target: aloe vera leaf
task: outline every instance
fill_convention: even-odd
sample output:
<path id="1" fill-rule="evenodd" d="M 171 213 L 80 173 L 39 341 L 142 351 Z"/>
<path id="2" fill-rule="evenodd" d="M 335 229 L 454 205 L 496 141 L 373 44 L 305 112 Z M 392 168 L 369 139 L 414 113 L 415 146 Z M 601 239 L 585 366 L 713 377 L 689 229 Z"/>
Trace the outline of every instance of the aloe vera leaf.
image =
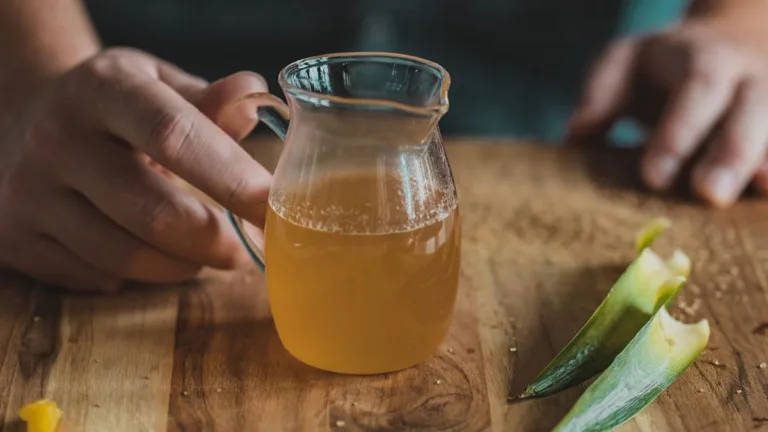
<path id="1" fill-rule="evenodd" d="M 694 324 L 685 324 L 675 320 L 663 306 L 615 359 L 608 368 L 586 391 L 556 427 L 553 432 L 594 432 L 609 431 L 621 425 L 641 411 L 680 376 L 700 355 L 708 343 L 710 331 L 707 320 L 702 320 Z"/>
<path id="2" fill-rule="evenodd" d="M 690 275 L 692 265 L 690 259 L 685 253 L 678 249 L 676 249 L 671 257 L 665 261 L 668 268 L 673 274 L 683 276 L 686 278 Z M 668 307 L 673 303 L 680 291 L 680 288 L 669 296 L 664 304 Z"/>
<path id="3" fill-rule="evenodd" d="M 636 250 L 640 252 L 650 246 L 655 240 L 655 239 L 671 226 L 671 221 L 665 218 L 657 218 L 647 224 L 637 233 L 636 240 Z"/>
<path id="4" fill-rule="evenodd" d="M 606 368 L 613 359 L 661 306 L 672 302 L 685 280 L 669 280 L 674 276 L 688 277 L 692 265 L 686 254 L 676 249 L 671 258 L 664 263 L 649 247 L 672 223 L 666 218 L 657 218 L 646 225 L 637 234 L 636 244 L 639 255 L 614 285 L 602 303 L 579 332 L 561 352 L 546 366 L 520 396 L 520 398 L 545 396 L 585 381 Z M 667 293 L 663 286 L 666 280 L 674 286 L 673 292 L 661 298 L 661 293 Z"/>
<path id="5" fill-rule="evenodd" d="M 665 231 L 672 226 L 671 221 L 665 218 L 657 218 L 647 224 L 637 233 L 636 240 L 636 249 L 639 254 L 645 249 L 650 247 L 655 240 Z M 679 249 L 675 249 L 672 255 L 667 261 L 667 266 L 671 269 L 674 274 L 682 275 L 687 277 L 690 273 L 691 269 L 691 262 L 687 255 Z"/>
<path id="6" fill-rule="evenodd" d="M 684 253 L 680 252 L 672 256 L 677 265 L 672 268 L 649 248 L 642 250 L 639 257 L 633 261 L 613 286 L 606 297 L 582 328 L 563 350 L 540 372 L 519 398 L 546 396 L 580 383 L 605 370 L 616 356 L 648 321 L 660 307 L 672 300 L 684 283 L 690 267 L 684 264 L 688 260 Z"/>

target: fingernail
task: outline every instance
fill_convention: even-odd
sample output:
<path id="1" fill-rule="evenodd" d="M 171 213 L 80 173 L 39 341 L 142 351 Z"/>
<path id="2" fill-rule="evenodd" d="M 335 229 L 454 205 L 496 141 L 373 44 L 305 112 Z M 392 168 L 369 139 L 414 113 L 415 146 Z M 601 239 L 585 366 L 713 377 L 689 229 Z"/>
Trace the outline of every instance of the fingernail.
<path id="1" fill-rule="evenodd" d="M 646 163 L 647 168 L 646 175 L 646 181 L 653 189 L 664 189 L 669 187 L 673 181 L 680 168 L 680 159 L 675 156 L 667 154 L 661 154 L 657 155 L 651 155 Z"/>
<path id="2" fill-rule="evenodd" d="M 704 181 L 705 187 L 711 196 L 712 200 L 720 204 L 725 204 L 733 200 L 737 192 L 737 180 L 734 170 L 723 167 L 715 167 L 705 174 Z"/>

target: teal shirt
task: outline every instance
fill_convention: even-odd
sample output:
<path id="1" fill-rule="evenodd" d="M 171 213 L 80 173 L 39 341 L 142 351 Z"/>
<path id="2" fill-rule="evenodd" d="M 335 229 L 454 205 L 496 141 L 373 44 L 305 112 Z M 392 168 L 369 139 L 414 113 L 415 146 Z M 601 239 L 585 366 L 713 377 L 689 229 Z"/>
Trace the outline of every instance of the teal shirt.
<path id="1" fill-rule="evenodd" d="M 527 137 L 552 142 L 560 141 L 589 66 L 608 42 L 623 35 L 654 30 L 679 19 L 686 5 L 685 0 L 470 0 L 461 2 L 448 0 L 336 0 L 329 2 L 301 0 L 282 0 L 267 2 L 252 0 L 123 0 L 105 1 L 89 0 L 88 5 L 103 40 L 110 45 L 130 45 L 147 50 L 205 78 L 214 79 L 242 69 L 256 70 L 267 78 L 273 91 L 278 92 L 276 77 L 280 69 L 291 61 L 308 56 L 338 51 L 390 51 L 417 55 L 442 64 L 452 76 L 449 112 L 440 124 L 444 134 Z"/>

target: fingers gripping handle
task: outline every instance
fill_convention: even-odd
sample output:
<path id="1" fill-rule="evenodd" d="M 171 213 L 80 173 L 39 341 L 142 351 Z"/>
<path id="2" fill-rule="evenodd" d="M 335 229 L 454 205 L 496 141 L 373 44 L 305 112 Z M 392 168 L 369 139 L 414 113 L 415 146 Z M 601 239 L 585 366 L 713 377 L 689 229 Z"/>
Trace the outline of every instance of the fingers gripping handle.
<path id="1" fill-rule="evenodd" d="M 257 114 L 260 121 L 264 123 L 284 141 L 288 128 L 290 115 L 288 107 L 284 102 L 272 94 L 266 93 L 254 93 L 246 96 L 238 102 L 255 104 Z M 265 269 L 265 262 L 263 249 L 250 237 L 241 218 L 227 209 L 226 214 L 234 228 L 241 242 L 248 253 L 253 260 L 263 272 Z"/>
<path id="2" fill-rule="evenodd" d="M 263 250 L 251 239 L 243 225 L 242 219 L 227 209 L 225 211 L 227 216 L 235 230 L 241 242 L 251 258 L 259 267 L 263 272 L 265 269 L 265 262 Z"/>

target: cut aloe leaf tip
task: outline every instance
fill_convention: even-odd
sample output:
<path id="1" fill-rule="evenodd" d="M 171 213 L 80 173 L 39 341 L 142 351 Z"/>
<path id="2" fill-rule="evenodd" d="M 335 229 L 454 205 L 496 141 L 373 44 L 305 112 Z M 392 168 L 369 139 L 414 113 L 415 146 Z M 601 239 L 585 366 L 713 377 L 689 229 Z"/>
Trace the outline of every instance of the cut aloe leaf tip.
<path id="1" fill-rule="evenodd" d="M 603 371 L 663 304 L 669 304 L 684 284 L 691 267 L 689 257 L 677 249 L 666 262 L 648 247 L 670 225 L 667 219 L 657 219 L 642 229 L 638 235 L 639 256 L 629 266 L 613 286 L 606 297 L 584 326 L 569 343 L 539 374 L 519 398 L 546 396 L 580 383 Z"/>
<path id="2" fill-rule="evenodd" d="M 609 431 L 621 425 L 640 412 L 684 372 L 700 355 L 708 343 L 710 332 L 708 322 L 704 320 L 694 324 L 685 324 L 676 320 L 662 307 L 620 354 L 615 359 L 610 366 L 586 391 L 578 400 L 574 406 L 555 428 L 555 432 L 594 432 Z"/>
<path id="3" fill-rule="evenodd" d="M 657 218 L 644 226 L 636 235 L 636 250 L 639 252 L 648 247 L 665 231 L 670 228 L 672 224 L 670 220 L 665 218 Z"/>

